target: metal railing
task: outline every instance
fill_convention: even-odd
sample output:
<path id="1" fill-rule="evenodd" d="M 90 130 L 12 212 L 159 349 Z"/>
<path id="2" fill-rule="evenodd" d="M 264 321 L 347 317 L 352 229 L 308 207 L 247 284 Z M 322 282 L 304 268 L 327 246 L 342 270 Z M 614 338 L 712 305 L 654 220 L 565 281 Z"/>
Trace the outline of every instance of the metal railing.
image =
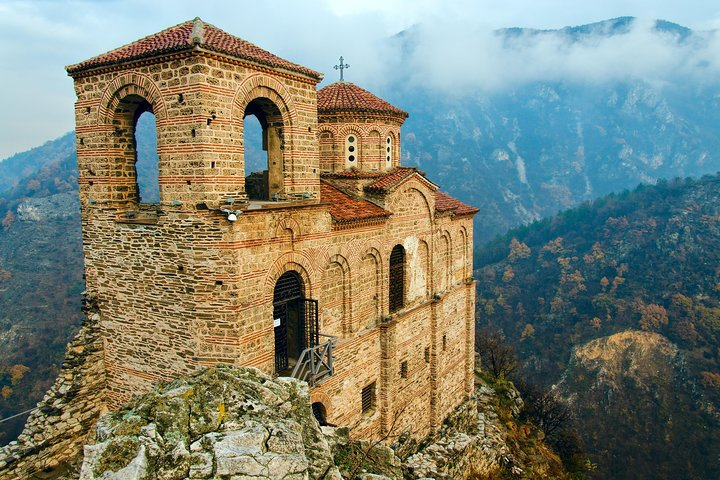
<path id="1" fill-rule="evenodd" d="M 300 356 L 291 374 L 292 377 L 306 381 L 310 386 L 314 386 L 326 378 L 332 376 L 334 372 L 333 361 L 333 350 L 337 337 L 320 333 L 319 336 L 329 339 L 324 343 L 305 349 Z"/>

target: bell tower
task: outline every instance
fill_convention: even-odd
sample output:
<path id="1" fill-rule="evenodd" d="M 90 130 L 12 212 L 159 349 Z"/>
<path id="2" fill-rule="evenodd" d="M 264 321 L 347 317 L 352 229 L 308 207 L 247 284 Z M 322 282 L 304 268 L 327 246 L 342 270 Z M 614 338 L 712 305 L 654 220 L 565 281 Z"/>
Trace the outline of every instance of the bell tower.
<path id="1" fill-rule="evenodd" d="M 280 202 L 286 205 L 319 203 L 320 179 L 317 139 L 317 84 L 323 75 L 278 57 L 197 18 L 66 68 L 74 80 L 77 148 L 87 289 L 99 299 L 108 379 L 108 402 L 112 408 L 127 400 L 133 392 L 149 388 L 151 382 L 218 362 L 252 364 L 266 345 L 234 351 L 223 338 L 257 328 L 250 313 L 239 314 L 247 300 L 240 269 L 252 260 L 233 247 L 246 242 L 248 233 L 261 226 L 242 227 L 232 222 L 254 202 Z M 136 129 L 139 117 L 149 111 L 156 117 L 158 201 L 141 196 L 138 181 Z M 263 147 L 267 152 L 267 168 L 259 172 L 245 171 L 243 118 L 254 114 L 262 125 Z"/>
<path id="2" fill-rule="evenodd" d="M 156 118 L 160 205 L 194 207 L 200 204 L 214 206 L 231 201 L 242 202 L 248 200 L 244 159 L 243 117 L 256 114 L 263 127 L 263 144 L 268 153 L 268 167 L 264 176 L 267 184 L 260 189 L 265 196 L 283 200 L 318 198 L 319 184 L 315 110 L 316 106 L 315 84 L 323 77 L 318 73 L 280 58 L 197 18 L 67 68 L 74 80 L 77 95 L 76 118 L 81 197 L 84 204 L 111 205 L 128 210 L 138 209 L 139 199 L 136 170 L 135 127 L 140 114 L 149 110 Z"/>

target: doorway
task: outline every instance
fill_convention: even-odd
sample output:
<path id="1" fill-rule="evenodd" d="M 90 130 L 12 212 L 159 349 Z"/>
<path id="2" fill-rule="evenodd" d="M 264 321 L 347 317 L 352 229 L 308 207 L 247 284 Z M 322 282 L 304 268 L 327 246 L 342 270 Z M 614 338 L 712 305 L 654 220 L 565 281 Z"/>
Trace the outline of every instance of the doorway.
<path id="1" fill-rule="evenodd" d="M 283 274 L 277 281 L 274 289 L 273 310 L 275 345 L 275 370 L 278 375 L 289 375 L 292 371 L 306 349 L 314 347 L 318 344 L 318 319 L 317 300 L 308 299 L 304 298 L 304 286 L 300 275 L 296 272 L 291 270 Z"/>

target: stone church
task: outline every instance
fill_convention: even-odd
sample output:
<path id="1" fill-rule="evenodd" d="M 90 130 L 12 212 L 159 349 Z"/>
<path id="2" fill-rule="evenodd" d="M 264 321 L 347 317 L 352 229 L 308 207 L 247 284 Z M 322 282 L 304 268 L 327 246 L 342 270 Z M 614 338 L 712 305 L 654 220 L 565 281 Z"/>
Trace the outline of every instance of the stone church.
<path id="1" fill-rule="evenodd" d="M 371 438 L 408 431 L 417 438 L 428 434 L 473 391 L 474 283 L 472 276 L 472 219 L 477 210 L 446 195 L 418 169 L 401 165 L 401 126 L 409 114 L 350 82 L 341 81 L 317 90 L 322 74 L 278 57 L 196 18 L 67 68 L 78 98 L 75 106 L 78 166 L 87 289 L 98 301 L 105 375 L 104 402 L 112 410 L 157 382 L 221 363 L 256 367 L 267 373 L 302 378 L 310 384 L 314 415 L 322 422 L 349 427 L 354 438 Z M 159 201 L 149 200 L 138 184 L 135 128 L 140 114 L 151 112 L 156 120 Z M 262 147 L 268 157 L 265 169 L 251 173 L 245 164 L 244 118 L 255 115 L 262 128 Z"/>

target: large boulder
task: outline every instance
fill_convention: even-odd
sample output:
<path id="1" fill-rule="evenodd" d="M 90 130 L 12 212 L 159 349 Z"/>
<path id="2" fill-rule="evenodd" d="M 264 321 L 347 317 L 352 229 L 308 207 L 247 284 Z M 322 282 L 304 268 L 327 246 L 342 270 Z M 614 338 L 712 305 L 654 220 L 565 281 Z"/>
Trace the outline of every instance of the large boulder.
<path id="1" fill-rule="evenodd" d="M 96 444 L 85 446 L 85 456 L 81 470 L 81 480 L 164 480 L 233 478 L 277 479 L 321 479 L 340 478 L 329 446 L 311 412 L 307 384 L 288 378 L 272 378 L 253 368 L 219 366 L 190 377 L 182 378 L 158 387 L 152 392 L 136 399 L 123 409 L 105 416 L 97 423 Z"/>

